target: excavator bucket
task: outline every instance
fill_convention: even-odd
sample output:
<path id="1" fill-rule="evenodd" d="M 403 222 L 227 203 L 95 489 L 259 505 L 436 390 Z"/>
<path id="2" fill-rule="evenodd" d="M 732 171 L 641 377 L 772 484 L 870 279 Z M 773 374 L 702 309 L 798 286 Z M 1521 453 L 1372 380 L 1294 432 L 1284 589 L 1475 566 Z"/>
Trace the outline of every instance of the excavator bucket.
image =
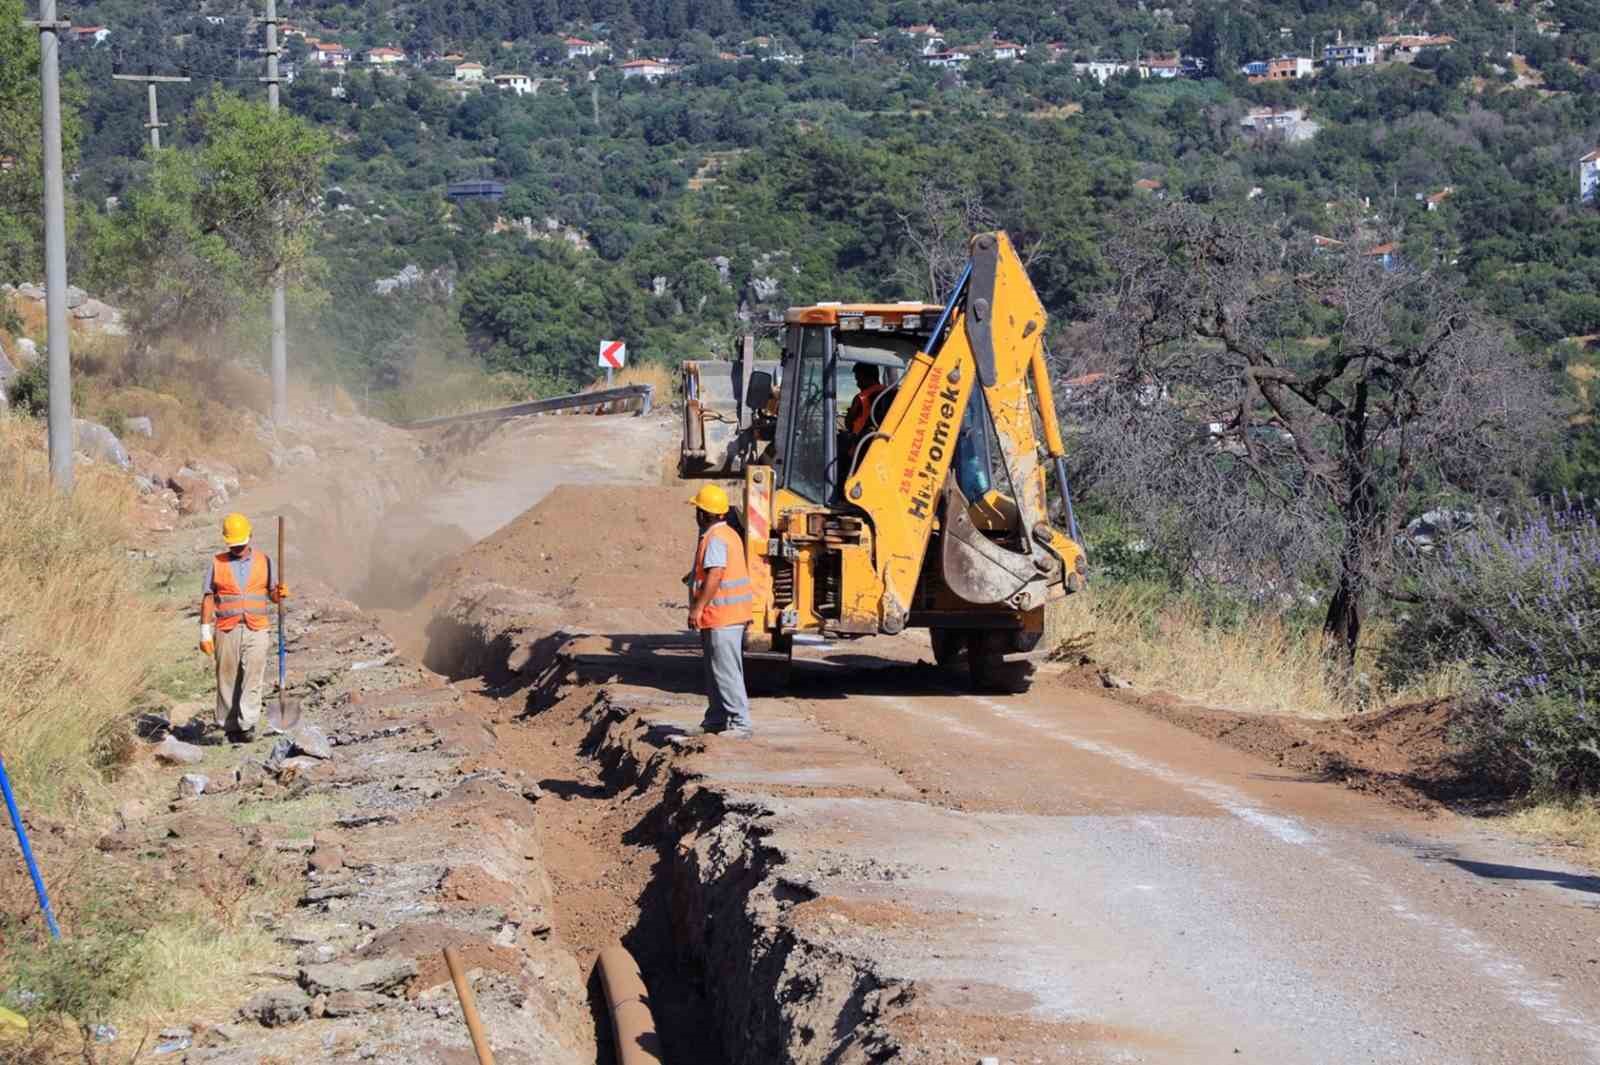
<path id="1" fill-rule="evenodd" d="M 758 376 L 764 373 L 767 395 L 776 380 L 779 364 L 775 361 L 758 362 L 754 358 L 753 338 L 745 338 L 740 357 L 732 361 L 710 360 L 685 361 L 682 365 L 682 391 L 685 398 L 679 465 L 681 478 L 733 478 L 741 476 L 756 447 L 751 406 L 752 380 L 762 383 Z"/>

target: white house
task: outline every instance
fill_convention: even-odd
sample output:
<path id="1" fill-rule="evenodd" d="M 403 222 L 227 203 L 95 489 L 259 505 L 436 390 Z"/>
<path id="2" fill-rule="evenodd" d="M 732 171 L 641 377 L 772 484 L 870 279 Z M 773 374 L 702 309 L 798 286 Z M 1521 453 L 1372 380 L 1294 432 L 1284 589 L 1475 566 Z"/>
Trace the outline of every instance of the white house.
<path id="1" fill-rule="evenodd" d="M 380 47 L 368 50 L 367 61 L 369 65 L 381 67 L 391 67 L 403 63 L 407 58 L 406 53 L 401 49 L 389 47 Z"/>
<path id="2" fill-rule="evenodd" d="M 1180 77 L 1182 73 L 1181 57 L 1177 55 L 1155 56 L 1140 62 L 1140 76 L 1144 78 L 1173 79 Z"/>
<path id="3" fill-rule="evenodd" d="M 563 43 L 569 60 L 601 56 L 609 51 L 609 46 L 602 42 L 596 42 L 570 36 L 563 39 Z"/>
<path id="4" fill-rule="evenodd" d="M 971 58 L 969 54 L 957 51 L 940 51 L 927 54 L 922 57 L 925 64 L 930 68 L 949 69 L 959 69 L 967 64 Z"/>
<path id="5" fill-rule="evenodd" d="M 675 75 L 678 71 L 669 61 L 657 59 L 638 59 L 622 63 L 621 68 L 624 79 L 642 78 L 653 83 L 663 77 Z"/>
<path id="6" fill-rule="evenodd" d="M 528 75 L 514 73 L 512 74 L 498 74 L 493 76 L 492 81 L 498 89 L 511 91 L 520 96 L 535 94 L 537 85 Z"/>
<path id="7" fill-rule="evenodd" d="M 900 32 L 918 40 L 921 54 L 927 56 L 946 51 L 946 43 L 941 33 L 932 24 L 918 24 L 902 28 Z"/>
<path id="8" fill-rule="evenodd" d="M 75 39 L 81 43 L 91 43 L 97 45 L 104 42 L 110 35 L 110 29 L 103 26 L 93 25 L 91 26 L 76 26 L 71 29 Z"/>
<path id="9" fill-rule="evenodd" d="M 1020 59 L 1026 52 L 1026 47 L 1019 43 L 1004 41 L 994 41 L 991 46 L 993 59 L 997 61 L 1012 61 Z"/>
<path id="10" fill-rule="evenodd" d="M 1127 73 L 1131 68 L 1129 63 L 1115 59 L 1073 62 L 1074 73 L 1081 77 L 1090 77 L 1103 85 L 1112 77 Z"/>
<path id="11" fill-rule="evenodd" d="M 1377 62 L 1378 47 L 1373 44 L 1347 44 L 1343 42 L 1342 31 L 1337 35 L 1335 44 L 1326 45 L 1323 50 L 1323 61 L 1326 67 L 1351 67 L 1372 65 Z"/>
<path id="12" fill-rule="evenodd" d="M 477 83 L 484 81 L 485 69 L 481 64 L 474 62 L 465 62 L 454 66 L 454 81 L 465 83 Z"/>
<path id="13" fill-rule="evenodd" d="M 311 53 L 319 66 L 331 67 L 337 69 L 341 69 L 348 65 L 352 57 L 351 50 L 342 45 L 335 43 L 317 41 L 313 43 L 308 41 L 311 45 Z"/>
<path id="14" fill-rule="evenodd" d="M 1595 202 L 1600 193 L 1600 148 L 1585 155 L 1578 161 L 1580 202 L 1587 203 Z"/>
<path id="15" fill-rule="evenodd" d="M 1288 143 L 1297 143 L 1310 140 L 1320 128 L 1319 124 L 1306 118 L 1303 108 L 1294 108 L 1281 111 L 1270 107 L 1259 107 L 1253 109 L 1240 120 L 1240 125 L 1246 130 L 1258 135 L 1271 135 L 1280 137 Z"/>

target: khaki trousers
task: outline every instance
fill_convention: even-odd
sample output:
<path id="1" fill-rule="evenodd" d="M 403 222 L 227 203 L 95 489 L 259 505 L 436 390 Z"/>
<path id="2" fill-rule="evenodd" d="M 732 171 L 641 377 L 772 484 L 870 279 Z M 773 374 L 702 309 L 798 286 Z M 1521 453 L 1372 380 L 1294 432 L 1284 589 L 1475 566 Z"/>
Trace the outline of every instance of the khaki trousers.
<path id="1" fill-rule="evenodd" d="M 215 632 L 215 654 L 217 687 L 216 724 L 230 732 L 246 732 L 254 728 L 260 716 L 264 673 L 271 644 L 271 629 L 251 630 L 242 622 L 232 630 Z"/>

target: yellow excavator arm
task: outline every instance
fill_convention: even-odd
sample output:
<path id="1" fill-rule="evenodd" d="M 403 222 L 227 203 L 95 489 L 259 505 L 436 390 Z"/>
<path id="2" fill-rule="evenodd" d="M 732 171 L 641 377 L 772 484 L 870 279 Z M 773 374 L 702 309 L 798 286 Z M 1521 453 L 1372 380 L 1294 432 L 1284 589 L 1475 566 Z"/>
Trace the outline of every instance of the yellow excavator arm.
<path id="1" fill-rule="evenodd" d="M 1064 450 L 1043 354 L 1047 315 L 1006 233 L 981 234 L 972 241 L 970 262 L 925 350 L 914 356 L 845 490 L 846 499 L 871 517 L 882 586 L 880 629 L 896 633 L 906 625 L 934 530 L 941 529 L 942 578 L 950 590 L 967 602 L 1029 612 L 1043 605 L 1056 585 L 1075 591 L 1085 568 L 1080 546 L 1050 523 L 1037 422 L 1042 429 L 1045 455 L 1060 468 Z M 967 422 L 977 418 L 993 429 L 987 469 L 965 479 L 982 498 L 968 498 L 958 477 L 950 477 L 960 434 L 988 431 Z"/>

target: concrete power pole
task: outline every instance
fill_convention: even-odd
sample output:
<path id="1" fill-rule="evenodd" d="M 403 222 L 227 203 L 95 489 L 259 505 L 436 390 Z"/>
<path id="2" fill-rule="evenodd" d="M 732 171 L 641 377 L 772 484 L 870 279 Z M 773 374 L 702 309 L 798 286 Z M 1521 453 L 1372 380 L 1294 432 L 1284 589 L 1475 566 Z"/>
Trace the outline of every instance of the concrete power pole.
<path id="1" fill-rule="evenodd" d="M 275 279 L 271 307 L 271 353 L 272 419 L 275 425 L 281 426 L 287 419 L 286 349 L 286 295 L 281 271 Z M 280 105 L 279 48 L 277 34 L 278 21 L 275 0 L 266 0 L 266 50 L 269 108 L 275 115 Z"/>
<path id="2" fill-rule="evenodd" d="M 59 83 L 60 32 L 71 27 L 69 22 L 58 21 L 56 0 L 40 0 L 40 17 L 37 23 L 41 36 L 42 130 L 47 323 L 48 383 L 48 440 L 51 481 L 59 491 L 69 492 L 73 484 L 73 427 L 66 269 L 61 97 Z"/>
<path id="3" fill-rule="evenodd" d="M 147 75 L 113 74 L 113 80 L 148 83 L 148 107 L 149 117 L 146 127 L 149 131 L 152 149 L 161 148 L 160 129 L 166 125 L 159 121 L 157 98 L 157 85 L 161 83 L 188 83 L 191 79 L 186 76 L 160 76 L 147 73 Z"/>

